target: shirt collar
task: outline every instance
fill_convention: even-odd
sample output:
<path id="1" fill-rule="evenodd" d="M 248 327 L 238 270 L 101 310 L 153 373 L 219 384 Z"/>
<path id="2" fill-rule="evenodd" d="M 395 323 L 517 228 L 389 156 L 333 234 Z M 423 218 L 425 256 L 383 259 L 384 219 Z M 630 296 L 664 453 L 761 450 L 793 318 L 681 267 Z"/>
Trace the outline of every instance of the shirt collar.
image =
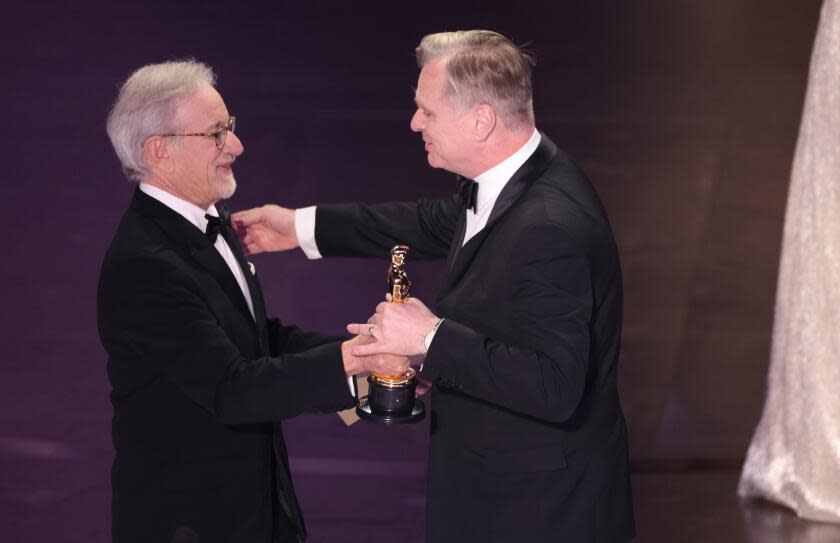
<path id="1" fill-rule="evenodd" d="M 141 191 L 165 205 L 183 217 L 204 233 L 206 230 L 208 222 L 204 214 L 209 214 L 214 216 L 218 216 L 218 212 L 215 207 L 215 205 L 211 205 L 207 210 L 203 210 L 194 204 L 178 197 L 156 186 L 146 183 L 140 183 L 139 187 Z"/>
<path id="2" fill-rule="evenodd" d="M 476 209 L 481 210 L 483 206 L 495 201 L 501 191 L 513 175 L 528 159 L 536 150 L 541 139 L 539 131 L 535 128 L 530 138 L 524 145 L 503 161 L 476 177 L 475 181 L 479 183 L 479 189 L 476 200 Z"/>

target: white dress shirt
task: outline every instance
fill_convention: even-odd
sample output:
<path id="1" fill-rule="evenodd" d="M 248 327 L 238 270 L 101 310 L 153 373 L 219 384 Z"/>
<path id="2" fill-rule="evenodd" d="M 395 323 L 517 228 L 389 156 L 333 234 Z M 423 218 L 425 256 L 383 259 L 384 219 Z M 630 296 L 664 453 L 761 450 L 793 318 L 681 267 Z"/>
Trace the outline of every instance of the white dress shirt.
<path id="1" fill-rule="evenodd" d="M 208 221 L 205 217 L 205 213 L 218 217 L 218 212 L 213 204 L 206 211 L 192 203 L 175 196 L 168 192 L 153 185 L 141 182 L 139 187 L 141 191 L 165 205 L 183 217 L 198 228 L 202 233 L 206 232 Z M 215 242 L 214 246 L 224 260 L 233 275 L 243 294 L 253 319 L 254 315 L 252 300 L 243 271 L 236 260 L 235 256 L 222 235 L 218 235 Z M 251 269 L 246 272 L 251 274 Z"/>
<path id="2" fill-rule="evenodd" d="M 475 178 L 478 188 L 475 212 L 471 209 L 466 210 L 466 226 L 464 244 L 485 227 L 498 196 L 513 175 L 531 156 L 536 150 L 541 139 L 539 131 L 535 129 L 528 141 L 511 155 L 504 160 Z M 309 259 L 317 259 L 322 258 L 315 239 L 315 227 L 316 205 L 295 210 L 295 230 L 301 248 Z M 425 350 L 429 348 L 437 327 L 424 337 Z"/>

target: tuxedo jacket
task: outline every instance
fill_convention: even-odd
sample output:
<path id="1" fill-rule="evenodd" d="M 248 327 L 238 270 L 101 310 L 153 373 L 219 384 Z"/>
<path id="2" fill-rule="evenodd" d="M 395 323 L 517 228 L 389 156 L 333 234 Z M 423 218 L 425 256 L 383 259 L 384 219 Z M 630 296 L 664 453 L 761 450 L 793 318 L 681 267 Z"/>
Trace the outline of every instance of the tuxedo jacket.
<path id="1" fill-rule="evenodd" d="M 498 197 L 485 228 L 461 247 L 466 219 L 461 196 L 439 200 L 373 205 L 318 206 L 316 214 L 316 242 L 323 256 L 364 256 L 385 258 L 394 243 L 410 245 L 409 259 L 447 258 L 449 268 L 436 301 L 436 313 L 444 318 L 425 357 L 423 377 L 433 382 L 426 535 L 430 542 L 611 542 L 628 540 L 634 533 L 626 426 L 617 395 L 616 377 L 622 318 L 622 279 L 617 248 L 604 208 L 586 176 L 544 134 L 537 150 L 511 178 Z"/>
<path id="2" fill-rule="evenodd" d="M 305 538 L 305 529 L 290 477 L 285 445 L 279 421 L 305 412 L 334 411 L 352 406 L 337 340 L 266 319 L 262 292 L 230 229 L 224 234 L 242 269 L 250 290 L 255 316 L 251 315 L 241 290 L 221 255 L 199 229 L 168 207 L 137 189 L 103 261 L 98 292 L 98 322 L 100 338 L 108 354 L 107 372 L 112 387 L 114 460 L 112 473 L 114 542 L 286 542 Z"/>

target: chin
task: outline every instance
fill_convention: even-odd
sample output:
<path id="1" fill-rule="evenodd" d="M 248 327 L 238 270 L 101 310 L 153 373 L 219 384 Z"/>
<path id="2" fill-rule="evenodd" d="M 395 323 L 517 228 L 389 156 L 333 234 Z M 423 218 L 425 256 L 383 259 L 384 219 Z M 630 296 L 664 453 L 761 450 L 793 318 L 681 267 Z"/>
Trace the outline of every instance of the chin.
<path id="1" fill-rule="evenodd" d="M 233 175 L 231 175 L 219 181 L 219 193 L 218 191 L 219 200 L 223 200 L 232 197 L 236 190 L 237 186 L 236 180 Z"/>

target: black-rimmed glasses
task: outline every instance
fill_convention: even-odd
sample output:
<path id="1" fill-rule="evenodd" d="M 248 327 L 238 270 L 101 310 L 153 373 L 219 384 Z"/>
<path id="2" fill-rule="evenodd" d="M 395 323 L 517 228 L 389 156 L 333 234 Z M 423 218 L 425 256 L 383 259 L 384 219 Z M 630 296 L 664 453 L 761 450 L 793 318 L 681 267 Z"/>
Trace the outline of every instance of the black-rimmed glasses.
<path id="1" fill-rule="evenodd" d="M 236 116 L 231 116 L 225 126 L 208 133 L 180 133 L 162 134 L 159 136 L 168 137 L 186 137 L 197 136 L 213 138 L 218 149 L 223 149 L 225 144 L 228 132 L 235 133 L 236 123 Z"/>

